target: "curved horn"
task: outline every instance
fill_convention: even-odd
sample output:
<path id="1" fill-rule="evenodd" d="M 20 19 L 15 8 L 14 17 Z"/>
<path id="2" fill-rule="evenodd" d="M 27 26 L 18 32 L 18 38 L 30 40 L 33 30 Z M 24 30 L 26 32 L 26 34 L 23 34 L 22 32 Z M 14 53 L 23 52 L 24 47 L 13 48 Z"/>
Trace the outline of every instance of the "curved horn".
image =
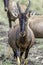
<path id="1" fill-rule="evenodd" d="M 26 9 L 25 13 L 27 14 L 29 11 L 30 4 L 30 0 L 29 1 L 29 3 Z"/>
<path id="2" fill-rule="evenodd" d="M 17 5 L 18 9 L 20 14 L 21 14 L 21 9 L 19 4 L 19 0 L 17 3 Z"/>

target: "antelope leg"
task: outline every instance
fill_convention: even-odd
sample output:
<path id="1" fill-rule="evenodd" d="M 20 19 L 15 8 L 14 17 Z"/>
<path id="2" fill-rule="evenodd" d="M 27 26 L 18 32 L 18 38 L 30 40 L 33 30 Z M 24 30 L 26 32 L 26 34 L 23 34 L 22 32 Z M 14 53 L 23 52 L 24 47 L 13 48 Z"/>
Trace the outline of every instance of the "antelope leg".
<path id="1" fill-rule="evenodd" d="M 27 65 L 28 63 L 28 57 L 27 59 L 28 55 L 29 48 L 27 48 L 25 54 L 25 58 L 24 65 Z"/>
<path id="2" fill-rule="evenodd" d="M 20 65 L 20 50 L 16 49 L 17 59 L 17 65 Z"/>
<path id="3" fill-rule="evenodd" d="M 17 65 L 20 65 L 20 59 L 17 55 Z"/>
<path id="4" fill-rule="evenodd" d="M 24 62 L 24 65 L 27 65 L 28 63 L 28 58 L 26 58 Z"/>

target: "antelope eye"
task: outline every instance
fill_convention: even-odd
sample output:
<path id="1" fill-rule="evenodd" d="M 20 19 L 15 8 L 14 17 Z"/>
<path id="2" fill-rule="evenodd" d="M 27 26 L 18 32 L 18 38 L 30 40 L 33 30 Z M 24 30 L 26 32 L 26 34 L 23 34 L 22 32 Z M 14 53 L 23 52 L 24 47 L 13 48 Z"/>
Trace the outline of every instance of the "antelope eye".
<path id="1" fill-rule="evenodd" d="M 26 15 L 25 20 L 27 23 L 27 19 L 28 19 Z"/>

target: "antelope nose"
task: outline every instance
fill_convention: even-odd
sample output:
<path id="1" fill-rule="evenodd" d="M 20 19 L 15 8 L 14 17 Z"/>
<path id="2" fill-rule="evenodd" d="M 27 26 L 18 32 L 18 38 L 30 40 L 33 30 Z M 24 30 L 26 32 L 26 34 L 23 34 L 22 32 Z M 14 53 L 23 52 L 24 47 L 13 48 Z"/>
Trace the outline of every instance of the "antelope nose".
<path id="1" fill-rule="evenodd" d="M 25 30 L 24 32 L 20 32 L 20 36 L 24 37 L 26 35 Z"/>

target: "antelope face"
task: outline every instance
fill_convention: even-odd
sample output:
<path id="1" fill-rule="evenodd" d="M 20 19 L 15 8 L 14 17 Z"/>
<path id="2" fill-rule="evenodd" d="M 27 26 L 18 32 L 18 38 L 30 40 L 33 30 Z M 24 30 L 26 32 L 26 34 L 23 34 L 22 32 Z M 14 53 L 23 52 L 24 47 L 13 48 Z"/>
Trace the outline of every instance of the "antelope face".
<path id="1" fill-rule="evenodd" d="M 21 13 L 20 17 L 19 17 L 20 29 L 20 33 L 22 37 L 23 35 L 23 38 L 26 34 L 25 29 L 26 31 L 26 28 L 27 18 L 25 14 L 26 13 Z"/>
<path id="2" fill-rule="evenodd" d="M 27 13 L 28 14 L 29 14 L 29 10 L 30 2 L 29 0 L 29 4 L 26 9 L 24 13 L 22 11 L 20 7 L 19 2 L 17 2 L 17 6 L 19 11 L 19 16 L 18 19 L 19 17 L 20 29 L 20 35 L 24 37 L 26 34 L 26 28 L 28 17 Z"/>

